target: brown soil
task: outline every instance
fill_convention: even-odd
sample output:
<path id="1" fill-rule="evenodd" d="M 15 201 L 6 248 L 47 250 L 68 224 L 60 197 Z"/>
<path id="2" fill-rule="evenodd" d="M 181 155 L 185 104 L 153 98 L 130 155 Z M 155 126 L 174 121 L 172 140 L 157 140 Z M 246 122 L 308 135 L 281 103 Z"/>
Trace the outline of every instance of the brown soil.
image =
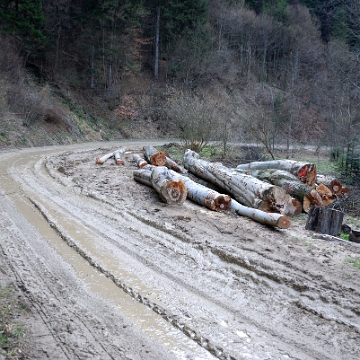
<path id="1" fill-rule="evenodd" d="M 360 355 L 360 288 L 359 278 L 360 247 L 318 239 L 304 229 L 306 214 L 293 220 L 290 229 L 282 230 L 267 227 L 229 212 L 214 212 L 189 201 L 180 206 L 166 206 L 152 189 L 134 181 L 131 173 L 137 166 L 132 160 L 133 153 L 140 153 L 144 143 L 106 143 L 30 149 L 0 153 L 0 194 L 1 198 L 0 223 L 0 264 L 2 272 L 2 284 L 13 284 L 30 309 L 22 319 L 26 326 L 24 358 L 33 359 L 352 359 L 358 359 Z M 95 165 L 95 158 L 126 145 L 124 166 L 114 165 L 110 159 L 103 165 Z"/>

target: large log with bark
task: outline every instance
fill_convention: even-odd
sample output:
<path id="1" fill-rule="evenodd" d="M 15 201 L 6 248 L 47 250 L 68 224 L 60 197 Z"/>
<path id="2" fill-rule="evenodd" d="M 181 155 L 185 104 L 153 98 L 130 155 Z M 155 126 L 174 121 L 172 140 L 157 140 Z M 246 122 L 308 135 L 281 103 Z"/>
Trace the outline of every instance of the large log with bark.
<path id="1" fill-rule="evenodd" d="M 255 177 L 263 181 L 265 181 L 283 188 L 288 194 L 302 202 L 306 194 L 310 193 L 313 188 L 303 183 L 294 175 L 289 172 L 284 170 L 272 169 L 266 169 L 264 170 L 251 170 L 250 175 Z"/>
<path id="2" fill-rule="evenodd" d="M 232 199 L 231 204 L 231 209 L 235 211 L 239 215 L 248 217 L 255 221 L 265 225 L 276 227 L 283 229 L 289 228 L 291 224 L 291 220 L 287 216 L 276 213 L 270 213 L 259 210 L 242 205 L 236 201 Z"/>
<path id="3" fill-rule="evenodd" d="M 229 209 L 232 200 L 229 195 L 222 194 L 218 192 L 203 185 L 199 184 L 187 177 L 179 174 L 177 172 L 170 170 L 170 176 L 174 179 L 182 180 L 187 188 L 187 197 L 191 200 L 199 204 L 207 207 L 211 209 L 211 210 L 220 211 Z"/>
<path id="4" fill-rule="evenodd" d="M 165 203 L 170 204 L 175 204 L 179 205 L 183 203 L 186 199 L 187 195 L 187 190 L 185 184 L 180 180 L 173 180 L 169 172 L 168 168 L 164 167 L 152 167 L 146 166 L 141 169 L 135 170 L 133 173 L 134 179 L 139 182 L 152 187 L 158 193 L 160 197 Z"/>
<path id="5" fill-rule="evenodd" d="M 313 204 L 309 210 L 307 222 L 305 228 L 322 234 L 326 234 L 334 236 L 338 235 L 340 233 L 344 214 L 343 212 L 327 207 L 320 207 Z"/>
<path id="6" fill-rule="evenodd" d="M 165 166 L 166 164 L 166 153 L 162 151 L 158 151 L 155 147 L 151 146 L 145 146 L 144 149 L 144 154 L 145 158 L 148 162 L 149 163 L 156 166 Z"/>
<path id="7" fill-rule="evenodd" d="M 199 159 L 199 155 L 193 151 L 187 150 L 184 156 L 184 166 L 190 172 L 202 178 L 215 184 L 229 193 L 239 202 L 244 205 L 267 212 L 271 212 L 280 213 L 284 215 L 297 215 L 301 213 L 302 209 L 301 203 L 287 194 L 285 190 L 277 186 L 262 181 L 254 177 L 226 167 L 219 163 L 213 163 Z"/>
<path id="8" fill-rule="evenodd" d="M 166 157 L 166 162 L 165 166 L 172 170 L 173 170 L 181 174 L 184 174 L 188 171 L 185 169 L 174 161 L 174 160 L 167 156 Z"/>
<path id="9" fill-rule="evenodd" d="M 246 164 L 241 164 L 236 167 L 237 170 L 244 173 L 250 172 L 254 170 L 263 170 L 272 169 L 283 170 L 289 172 L 297 177 L 297 179 L 304 183 L 310 187 L 314 185 L 316 178 L 316 166 L 317 165 L 303 162 L 299 162 L 291 160 L 272 160 L 270 161 L 257 162 L 253 162 Z"/>

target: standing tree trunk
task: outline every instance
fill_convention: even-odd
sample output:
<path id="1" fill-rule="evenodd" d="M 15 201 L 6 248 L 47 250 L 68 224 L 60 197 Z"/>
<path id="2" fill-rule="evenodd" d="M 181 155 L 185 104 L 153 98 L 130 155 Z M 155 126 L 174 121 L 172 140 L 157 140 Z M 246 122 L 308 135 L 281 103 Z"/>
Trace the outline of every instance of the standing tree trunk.
<path id="1" fill-rule="evenodd" d="M 274 212 L 286 215 L 297 215 L 301 213 L 302 209 L 301 203 L 287 194 L 285 190 L 277 186 L 266 183 L 249 175 L 243 174 L 233 169 L 230 169 L 218 163 L 212 163 L 199 159 L 199 155 L 188 149 L 184 156 L 184 165 L 186 169 L 196 175 L 217 185 L 234 196 L 236 200 L 244 205 L 267 212 Z"/>
<path id="2" fill-rule="evenodd" d="M 187 195 L 187 191 L 184 183 L 180 180 L 173 180 L 169 174 L 169 170 L 165 167 L 153 167 L 149 169 L 148 167 L 144 167 L 144 168 L 134 171 L 133 174 L 135 180 L 149 186 L 153 187 L 163 201 L 168 204 L 175 204 L 179 205 L 183 203 L 186 199 Z"/>
<path id="3" fill-rule="evenodd" d="M 159 76 L 158 70 L 159 68 L 159 48 L 160 28 L 160 6 L 158 6 L 156 10 L 156 23 L 155 42 L 155 53 L 154 72 L 154 76 L 155 80 L 158 80 Z"/>

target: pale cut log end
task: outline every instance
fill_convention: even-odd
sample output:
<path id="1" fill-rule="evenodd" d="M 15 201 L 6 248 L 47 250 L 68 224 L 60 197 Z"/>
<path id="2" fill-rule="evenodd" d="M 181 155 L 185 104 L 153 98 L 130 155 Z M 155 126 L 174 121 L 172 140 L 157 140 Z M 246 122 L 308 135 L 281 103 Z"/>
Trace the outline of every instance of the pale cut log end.
<path id="1" fill-rule="evenodd" d="M 124 161 L 120 159 L 116 161 L 117 165 L 124 165 Z"/>
<path id="2" fill-rule="evenodd" d="M 161 166 L 165 166 L 166 164 L 166 156 L 165 152 L 159 151 L 150 157 L 150 161 L 152 165 Z"/>
<path id="3" fill-rule="evenodd" d="M 277 226 L 282 229 L 286 229 L 290 227 L 291 225 L 291 220 L 286 216 L 282 216 L 278 219 L 277 224 Z"/>
<path id="4" fill-rule="evenodd" d="M 341 192 L 342 188 L 342 184 L 340 180 L 336 179 L 332 180 L 329 187 L 333 194 L 335 195 Z"/>
<path id="5" fill-rule="evenodd" d="M 217 195 L 214 199 L 214 197 L 210 197 L 205 199 L 204 202 L 206 206 L 213 210 L 218 211 L 228 210 L 230 208 L 231 204 L 231 197 L 227 195 L 221 194 Z"/>
<path id="6" fill-rule="evenodd" d="M 100 158 L 99 158 L 96 159 L 96 164 L 100 164 L 101 166 L 102 162 Z"/>
<path id="7" fill-rule="evenodd" d="M 162 188 L 159 194 L 163 201 L 169 204 L 175 204 L 180 205 L 186 200 L 187 196 L 187 190 L 185 185 L 183 181 L 181 180 L 168 180 Z"/>

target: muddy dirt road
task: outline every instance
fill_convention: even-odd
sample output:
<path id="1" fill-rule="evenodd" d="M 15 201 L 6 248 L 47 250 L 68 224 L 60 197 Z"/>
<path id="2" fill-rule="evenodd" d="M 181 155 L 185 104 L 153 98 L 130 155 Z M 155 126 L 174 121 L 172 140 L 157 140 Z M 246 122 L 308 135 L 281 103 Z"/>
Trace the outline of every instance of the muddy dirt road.
<path id="1" fill-rule="evenodd" d="M 137 167 L 132 160 L 133 153 L 141 151 L 144 142 L 90 144 L 0 152 L 0 263 L 3 277 L 17 285 L 31 305 L 26 338 L 32 342 L 31 355 L 33 359 L 312 359 L 360 359 L 360 270 L 354 265 L 360 258 L 360 248 L 313 238 L 311 233 L 304 230 L 305 216 L 293 222 L 290 229 L 278 230 L 267 227 L 228 212 L 216 213 L 188 201 L 180 206 L 168 206 L 162 203 L 153 190 L 134 181 L 131 172 Z M 121 146 L 126 146 L 125 166 L 115 166 L 109 161 L 102 165 L 95 165 L 95 158 Z"/>

